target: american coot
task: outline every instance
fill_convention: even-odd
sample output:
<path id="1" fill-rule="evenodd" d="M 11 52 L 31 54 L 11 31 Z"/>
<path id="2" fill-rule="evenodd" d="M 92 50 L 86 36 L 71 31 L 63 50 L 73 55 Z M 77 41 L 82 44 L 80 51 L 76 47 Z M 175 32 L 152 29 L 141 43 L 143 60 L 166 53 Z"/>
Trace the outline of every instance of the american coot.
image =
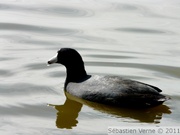
<path id="1" fill-rule="evenodd" d="M 65 66 L 67 74 L 64 89 L 69 93 L 80 98 L 87 100 L 104 104 L 119 106 L 130 107 L 149 107 L 156 106 L 161 104 L 168 99 L 167 97 L 159 93 L 163 91 L 154 86 L 140 82 L 123 78 L 122 77 L 114 76 L 106 76 L 92 75 L 88 75 L 85 70 L 84 63 L 81 56 L 76 50 L 69 48 L 61 48 L 53 58 L 48 61 L 48 64 L 59 63 Z"/>

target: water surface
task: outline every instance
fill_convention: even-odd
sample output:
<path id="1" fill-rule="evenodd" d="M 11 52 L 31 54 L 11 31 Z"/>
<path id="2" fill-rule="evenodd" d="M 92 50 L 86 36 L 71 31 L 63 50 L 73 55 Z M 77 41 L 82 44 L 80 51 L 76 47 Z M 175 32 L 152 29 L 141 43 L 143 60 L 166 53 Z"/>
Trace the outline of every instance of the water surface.
<path id="1" fill-rule="evenodd" d="M 0 5 L 0 60 L 1 64 L 0 69 L 0 121 L 0 134 L 6 135 L 19 134 L 41 134 L 45 135 L 54 134 L 61 134 L 68 135 L 72 134 L 101 135 L 107 134 L 107 126 L 180 126 L 180 113 L 180 95 L 179 83 L 180 75 L 180 40 L 179 36 L 180 30 L 180 2 L 177 0 L 172 1 L 168 0 L 161 1 L 161 0 L 152 1 L 142 0 L 129 1 L 115 0 L 75 0 L 66 1 L 64 0 L 33 0 L 29 1 L 15 0 L 1 0 Z M 64 67 L 60 65 L 46 66 L 47 60 L 55 54 L 58 49 L 63 47 L 71 47 L 77 49 L 80 53 L 85 61 L 86 69 L 89 74 L 110 75 L 117 75 L 151 84 L 157 86 L 163 90 L 163 94 L 172 98 L 161 106 L 153 108 L 138 110 L 113 107 L 85 101 L 64 93 L 63 87 L 66 73 Z"/>

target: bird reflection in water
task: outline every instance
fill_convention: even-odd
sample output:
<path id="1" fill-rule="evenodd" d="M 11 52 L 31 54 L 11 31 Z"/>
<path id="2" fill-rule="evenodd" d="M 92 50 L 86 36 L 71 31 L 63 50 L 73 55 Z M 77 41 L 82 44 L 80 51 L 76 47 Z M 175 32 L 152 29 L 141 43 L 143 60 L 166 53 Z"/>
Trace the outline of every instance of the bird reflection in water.
<path id="1" fill-rule="evenodd" d="M 51 104 L 48 106 L 54 106 L 54 108 L 58 111 L 57 114 L 56 124 L 57 128 L 61 128 L 72 129 L 72 128 L 77 126 L 78 122 L 77 117 L 78 119 L 79 112 L 80 112 L 83 105 L 86 105 L 94 109 L 103 113 L 109 114 L 117 118 L 127 118 L 128 123 L 129 122 L 132 120 L 136 120 L 141 123 L 141 122 L 146 123 L 156 123 L 154 124 L 160 123 L 163 116 L 163 114 L 171 114 L 170 108 L 169 107 L 165 105 L 161 105 L 156 107 L 143 109 L 136 109 L 122 108 L 105 105 L 92 102 L 77 98 L 65 92 L 66 98 L 66 100 L 64 104 L 62 105 L 51 105 Z"/>
<path id="2" fill-rule="evenodd" d="M 54 108 L 58 111 L 57 114 L 56 124 L 57 128 L 63 128 L 70 129 L 76 126 L 77 126 L 78 122 L 77 118 L 80 111 L 82 107 L 82 104 L 75 101 L 71 100 L 67 98 L 64 104 L 62 105 L 48 105 L 50 106 L 54 106 Z"/>

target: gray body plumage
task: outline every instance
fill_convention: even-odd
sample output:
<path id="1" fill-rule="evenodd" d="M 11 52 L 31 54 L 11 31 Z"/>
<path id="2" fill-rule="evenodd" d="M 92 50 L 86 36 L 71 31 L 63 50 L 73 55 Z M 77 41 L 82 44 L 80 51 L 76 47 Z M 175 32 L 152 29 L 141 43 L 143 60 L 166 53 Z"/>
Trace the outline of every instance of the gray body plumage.
<path id="1" fill-rule="evenodd" d="M 127 79 L 116 76 L 101 76 L 95 75 L 93 76 L 92 76 L 88 79 L 84 81 L 78 82 L 70 82 L 66 87 L 66 91 L 71 94 L 83 99 L 95 102 L 112 105 L 119 106 L 146 107 L 151 106 L 155 106 L 161 104 L 166 100 L 165 96 L 160 94 L 161 90 L 159 88 L 143 83 L 140 82 Z"/>

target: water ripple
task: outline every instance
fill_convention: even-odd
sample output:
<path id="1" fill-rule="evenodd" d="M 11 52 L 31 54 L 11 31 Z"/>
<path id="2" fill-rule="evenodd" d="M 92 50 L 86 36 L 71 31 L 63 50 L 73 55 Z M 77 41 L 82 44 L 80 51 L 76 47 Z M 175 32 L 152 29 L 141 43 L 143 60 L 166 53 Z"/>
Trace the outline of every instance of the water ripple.
<path id="1" fill-rule="evenodd" d="M 5 116 L 9 115 L 18 116 L 26 115 L 27 116 L 33 116 L 47 118 L 54 117 L 53 114 L 54 114 L 53 111 L 46 106 L 44 105 L 36 105 L 38 104 L 34 105 L 23 104 L 16 106 L 0 106 L 0 114 Z M 13 114 L 12 112 L 13 109 Z M 47 111 L 42 111 L 45 110 Z"/>
<path id="2" fill-rule="evenodd" d="M 25 12 L 29 12 L 33 13 L 34 12 L 44 14 L 48 15 L 46 14 L 50 14 L 57 15 L 68 17 L 80 17 L 87 16 L 85 17 L 92 16 L 94 13 L 93 12 L 89 10 L 81 9 L 73 7 L 59 6 L 37 6 L 39 7 L 35 6 L 34 7 L 29 5 L 28 6 L 28 7 L 24 5 L 23 6 L 10 4 L 0 4 L 0 10 L 14 11 L 23 12 L 21 11 Z"/>
<path id="3" fill-rule="evenodd" d="M 55 93 L 53 94 L 57 94 L 57 92 L 50 88 L 46 86 L 37 85 L 33 84 L 25 83 L 18 83 L 16 84 L 6 85 L 2 85 L 1 83 L 0 88 L 1 88 L 0 91 L 1 95 L 10 96 L 23 96 L 31 95 L 46 94 L 44 93 L 48 94 L 51 93 L 51 94 Z"/>
<path id="4" fill-rule="evenodd" d="M 9 35 L 0 35 L 0 38 L 2 38 L 6 40 L 7 41 L 14 42 L 12 43 L 16 42 L 24 45 L 36 45 L 47 46 L 51 45 L 51 47 L 54 46 L 58 46 L 56 47 L 62 46 L 64 42 L 63 43 L 61 42 L 55 41 L 57 40 L 49 39 L 51 40 L 47 39 L 49 40 L 41 39 L 36 39 L 32 37 L 24 35 L 20 35 L 13 34 Z M 0 61 L 7 60 L 4 58 L 5 59 L 1 58 L 0 58 Z"/>
<path id="5" fill-rule="evenodd" d="M 114 8 L 114 10 L 128 11 L 134 11 L 132 12 L 137 11 L 142 11 L 142 9 L 145 10 L 145 8 L 141 7 L 143 6 L 132 4 L 128 4 L 120 3 L 122 4 L 116 3 L 112 3 L 112 8 Z"/>
<path id="6" fill-rule="evenodd" d="M 128 28 L 117 28 L 114 30 L 119 31 L 131 33 L 137 33 L 142 34 L 140 33 L 145 34 L 171 34 L 174 32 L 162 30 L 149 29 L 143 28 L 138 28 L 128 27 L 130 28 L 126 27 Z"/>
<path id="7" fill-rule="evenodd" d="M 79 10 L 81 9 L 66 7 L 59 6 L 55 7 L 47 7 L 43 9 L 43 12 L 54 14 L 55 14 L 68 17 L 79 17 L 88 16 L 92 16 L 93 14 L 93 12 L 89 10 Z"/>
<path id="8" fill-rule="evenodd" d="M 47 64 L 45 63 L 32 63 L 34 64 L 29 64 L 25 66 L 27 68 L 33 70 L 38 70 L 47 69 Z M 51 66 L 51 68 L 55 67 L 55 65 L 53 66 Z"/>
<path id="9" fill-rule="evenodd" d="M 12 72 L 7 70 L 1 70 L 0 68 L 0 76 L 6 77 L 11 76 L 13 76 L 15 73 Z"/>
<path id="10" fill-rule="evenodd" d="M 15 58 L 6 57 L 2 57 L 1 56 L 0 61 L 3 61 L 14 60 Z"/>
<path id="11" fill-rule="evenodd" d="M 78 39 L 78 42 L 87 42 L 85 43 L 89 42 L 93 42 L 94 44 L 94 42 L 101 43 L 107 43 L 105 44 L 110 43 L 112 43 L 110 44 L 115 43 L 117 42 L 113 39 L 111 38 L 105 38 L 97 36 L 93 36 L 84 34 L 85 35 L 82 34 L 80 35 L 75 35 L 74 37 Z"/>
<path id="12" fill-rule="evenodd" d="M 73 34 L 79 32 L 79 30 L 68 29 L 64 28 L 54 28 L 50 27 L 38 26 L 23 24 L 11 23 L 0 23 L 0 28 L 1 30 L 10 31 L 25 31 L 38 33 L 45 34 L 49 34 L 62 35 L 66 35 Z"/>
<path id="13" fill-rule="evenodd" d="M 146 17 L 162 18 L 176 19 L 180 19 L 180 18 L 176 17 L 168 16 L 168 15 L 156 12 L 154 10 L 150 9 L 146 6 L 133 3 L 133 4 L 126 3 L 128 4 L 122 3 L 114 3 L 110 4 L 113 6 L 111 8 L 114 10 L 124 12 L 138 13 Z"/>
<path id="14" fill-rule="evenodd" d="M 112 55 L 108 55 L 96 54 L 91 54 L 89 55 L 85 55 L 87 56 L 95 58 L 99 58 L 110 59 L 126 59 L 135 58 L 137 57 L 125 56 Z"/>
<path id="15" fill-rule="evenodd" d="M 135 68 L 146 70 L 148 70 L 157 71 L 157 72 L 165 74 L 172 77 L 179 78 L 180 78 L 180 67 L 167 66 L 163 65 L 153 65 L 147 64 L 131 63 L 122 63 L 106 62 L 86 62 L 86 65 L 93 66 L 105 66 L 109 67 L 108 66 L 112 67 L 113 64 L 113 67 L 120 67 Z"/>
<path id="16" fill-rule="evenodd" d="M 55 78 L 54 77 L 56 78 L 65 77 L 66 75 L 65 71 L 56 71 L 48 73 L 48 76 Z"/>

